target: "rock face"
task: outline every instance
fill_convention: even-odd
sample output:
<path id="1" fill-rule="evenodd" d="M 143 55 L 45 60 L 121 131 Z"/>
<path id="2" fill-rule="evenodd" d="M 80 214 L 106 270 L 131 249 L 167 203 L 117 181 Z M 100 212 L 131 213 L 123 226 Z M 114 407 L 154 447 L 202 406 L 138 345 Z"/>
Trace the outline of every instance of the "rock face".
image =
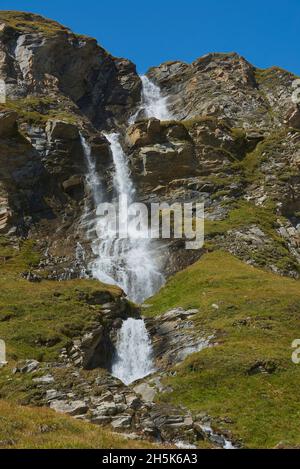
<path id="1" fill-rule="evenodd" d="M 75 35 L 71 31 L 57 23 L 29 13 L 22 13 L 2 12 L 0 18 L 1 25 L 0 74 L 7 83 L 7 96 L 14 99 L 36 94 L 42 95 L 46 94 L 56 100 L 62 94 L 68 97 L 94 124 L 107 126 L 109 121 L 113 122 L 118 114 L 122 122 L 130 108 L 139 98 L 141 84 L 134 65 L 128 60 L 114 58 L 98 45 L 94 39 L 84 36 Z"/>
<path id="2" fill-rule="evenodd" d="M 217 116 L 228 120 L 232 127 L 269 127 L 282 123 L 286 114 L 291 106 L 291 96 L 293 92 L 292 84 L 295 78 L 292 74 L 275 67 L 264 71 L 258 70 L 242 57 L 235 53 L 227 54 L 219 54 L 215 53 L 201 57 L 191 64 L 180 62 L 168 62 L 150 70 L 149 77 L 159 84 L 170 97 L 170 108 L 178 120 L 193 118 L 200 115 Z"/>
<path id="3" fill-rule="evenodd" d="M 141 81 L 129 60 L 113 58 L 91 38 L 76 35 L 61 25 L 30 13 L 2 12 L 0 16 L 0 78 L 6 82 L 7 103 L 0 106 L 0 232 L 4 234 L 34 238 L 37 242 L 42 256 L 40 268 L 33 274 L 54 279 L 70 278 L 87 274 L 87 265 L 92 256 L 91 242 L 96 235 L 89 227 L 95 208 L 86 179 L 86 163 L 81 136 L 89 143 L 96 170 L 108 200 L 112 197 L 114 168 L 109 146 L 100 129 L 121 130 L 123 147 L 127 154 L 137 199 L 142 202 L 204 202 L 206 211 L 206 238 L 209 243 L 229 250 L 246 261 L 292 277 L 299 276 L 299 161 L 298 108 L 292 101 L 294 75 L 277 68 L 258 70 L 238 54 L 209 54 L 189 65 L 181 62 L 170 62 L 150 70 L 148 75 L 168 98 L 169 110 L 176 120 L 165 123 L 153 118 L 140 120 L 125 129 L 125 124 L 141 105 Z M 169 243 L 162 242 L 161 246 L 167 254 L 164 269 L 166 277 L 187 266 L 199 258 L 203 251 L 186 251 L 182 240 L 174 240 Z M 249 249 L 249 238 L 238 233 L 248 233 L 255 226 L 265 233 L 266 242 Z M 246 203 L 257 208 L 256 218 L 248 222 L 242 213 Z M 267 210 L 270 220 L 262 227 L 258 211 Z M 237 220 L 237 209 L 243 219 L 242 223 Z M 283 232 L 281 225 L 293 228 Z"/>
<path id="4" fill-rule="evenodd" d="M 18 273 L 19 279 L 44 285 L 43 280 L 66 280 L 91 276 L 87 266 L 93 257 L 92 243 L 97 236 L 94 224 L 96 205 L 87 180 L 88 146 L 93 162 L 93 173 L 99 177 L 102 193 L 106 201 L 113 200 L 115 171 L 112 152 L 104 131 L 118 132 L 136 190 L 136 200 L 147 204 L 154 203 L 202 202 L 205 206 L 205 246 L 192 252 L 185 249 L 184 239 L 158 241 L 158 255 L 165 258 L 164 275 L 168 277 L 191 264 L 209 250 L 225 249 L 249 264 L 265 268 L 281 275 L 300 278 L 300 107 L 292 102 L 294 75 L 276 67 L 261 71 L 237 54 L 209 54 L 191 63 L 169 62 L 149 70 L 148 77 L 160 87 L 174 120 L 161 121 L 153 117 L 140 119 L 142 112 L 141 81 L 131 61 L 113 57 L 91 38 L 75 34 L 57 23 L 29 13 L 1 11 L 0 16 L 0 79 L 6 83 L 6 103 L 0 104 L 0 236 L 18 248 L 26 239 L 33 240 L 41 261 L 33 269 Z M 45 363 L 28 360 L 17 365 L 13 373 L 31 374 L 33 393 L 27 396 L 28 403 L 48 405 L 55 410 L 100 425 L 110 425 L 112 429 L 174 444 L 180 440 L 192 444 L 204 438 L 220 447 L 229 443 L 223 435 L 212 430 L 209 417 L 194 415 L 185 409 L 155 402 L 156 393 L 171 392 L 163 386 L 163 378 L 190 354 L 215 345 L 214 337 L 196 329 L 195 310 L 173 309 L 146 321 L 152 340 L 157 373 L 128 387 L 109 374 L 114 357 L 116 336 L 125 318 L 140 316 L 140 310 L 128 302 L 120 290 L 117 300 L 101 290 L 83 299 L 96 311 L 96 319 L 87 327 L 88 318 L 75 340 L 70 340 L 55 362 Z M 259 359 L 250 373 L 268 373 L 272 367 Z M 211 306 L 217 313 L 218 303 Z"/>
<path id="5" fill-rule="evenodd" d="M 156 365 L 158 369 L 163 369 L 181 362 L 188 356 L 193 353 L 198 352 L 208 347 L 213 345 L 213 336 L 201 337 L 194 327 L 193 319 L 194 315 L 198 313 L 197 309 L 187 310 L 181 308 L 177 308 L 167 312 L 160 316 L 157 316 L 153 319 L 147 319 L 146 323 L 152 340 L 153 348 L 153 353 Z"/>

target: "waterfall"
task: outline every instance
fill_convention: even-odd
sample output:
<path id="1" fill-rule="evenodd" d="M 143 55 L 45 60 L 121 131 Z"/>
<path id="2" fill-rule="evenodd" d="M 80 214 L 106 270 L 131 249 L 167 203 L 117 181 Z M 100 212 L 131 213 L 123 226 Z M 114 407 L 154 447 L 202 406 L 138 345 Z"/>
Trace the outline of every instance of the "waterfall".
<path id="1" fill-rule="evenodd" d="M 124 152 L 120 143 L 120 135 L 117 133 L 113 133 L 109 134 L 104 134 L 106 138 L 110 144 L 112 153 L 115 170 L 113 181 L 115 190 L 118 195 L 123 194 L 127 195 L 129 203 L 131 203 L 133 198 L 134 190 L 133 184 L 130 178 L 130 173 L 129 171 L 127 158 Z"/>
<path id="2" fill-rule="evenodd" d="M 80 138 L 83 151 L 87 168 L 86 179 L 87 185 L 91 191 L 95 207 L 96 208 L 102 201 L 102 183 L 97 171 L 96 163 L 94 159 L 91 154 L 91 148 L 85 137 L 80 133 Z"/>
<path id="3" fill-rule="evenodd" d="M 150 374 L 154 371 L 152 359 L 152 350 L 150 338 L 146 329 L 144 321 L 130 318 L 122 323 L 123 324 L 119 332 L 116 347 L 116 351 L 117 353 L 115 361 L 112 367 L 112 374 L 127 385 Z"/>
<path id="4" fill-rule="evenodd" d="M 133 124 L 138 116 L 139 114 L 143 115 L 146 119 L 154 117 L 162 121 L 171 120 L 172 116 L 168 109 L 168 97 L 163 97 L 160 88 L 151 81 L 149 79 L 146 75 L 142 75 L 141 77 L 142 85 L 142 101 L 140 106 L 137 111 L 130 119 L 129 123 Z"/>
<path id="5" fill-rule="evenodd" d="M 155 293 L 164 283 L 164 277 L 160 272 L 159 267 L 155 258 L 154 247 L 146 231 L 142 236 L 137 238 L 136 233 L 129 230 L 127 238 L 119 238 L 107 228 L 107 223 L 103 218 L 99 218 L 95 214 L 94 226 L 97 230 L 97 236 L 92 243 L 92 250 L 95 256 L 90 266 L 93 276 L 103 282 L 120 286 L 126 293 L 131 300 L 140 303 Z M 116 197 L 126 195 L 128 204 L 133 203 L 135 190 L 130 175 L 127 158 L 120 143 L 120 135 L 115 133 L 105 135 L 111 146 L 114 165 L 113 183 Z M 101 181 L 97 174 L 96 165 L 92 157 L 90 147 L 82 136 L 82 143 L 87 164 L 87 183 L 90 188 L 96 208 L 102 200 L 102 188 Z M 115 201 L 116 210 L 119 206 Z M 127 213 L 121 215 L 127 218 Z"/>

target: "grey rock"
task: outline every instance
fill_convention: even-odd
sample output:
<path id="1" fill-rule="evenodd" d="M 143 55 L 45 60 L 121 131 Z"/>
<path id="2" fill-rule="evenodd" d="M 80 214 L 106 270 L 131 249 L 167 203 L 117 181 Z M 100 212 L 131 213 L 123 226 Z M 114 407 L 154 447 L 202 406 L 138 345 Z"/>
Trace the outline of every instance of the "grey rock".
<path id="1" fill-rule="evenodd" d="M 63 400 L 55 400 L 50 403 L 50 408 L 56 411 L 56 412 L 65 413 L 69 415 L 74 416 L 84 414 L 88 411 L 88 407 L 86 403 L 83 401 L 72 401 L 74 402 Z"/>
<path id="2" fill-rule="evenodd" d="M 46 375 L 41 377 L 35 378 L 33 380 L 34 382 L 42 384 L 49 384 L 54 382 L 54 377 L 52 375 L 48 374 Z"/>
<path id="3" fill-rule="evenodd" d="M 132 416 L 130 415 L 124 415 L 121 417 L 113 418 L 112 422 L 111 424 L 114 429 L 121 429 L 119 430 L 127 429 L 131 427 Z"/>
<path id="4" fill-rule="evenodd" d="M 96 408 L 96 411 L 97 415 L 102 416 L 113 416 L 117 414 L 118 412 L 118 410 L 116 404 L 113 402 L 103 402 L 102 405 L 98 405 Z"/>
<path id="5" fill-rule="evenodd" d="M 16 371 L 22 373 L 30 373 L 37 370 L 39 368 L 40 364 L 37 360 L 27 360 L 19 364 L 17 364 Z"/>

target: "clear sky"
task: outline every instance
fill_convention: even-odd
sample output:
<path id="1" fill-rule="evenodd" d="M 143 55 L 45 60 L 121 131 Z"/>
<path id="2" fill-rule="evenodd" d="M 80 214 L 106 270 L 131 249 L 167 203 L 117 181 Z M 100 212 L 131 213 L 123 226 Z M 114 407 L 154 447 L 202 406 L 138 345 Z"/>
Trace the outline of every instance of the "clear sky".
<path id="1" fill-rule="evenodd" d="M 0 1 L 1 10 L 19 10 L 35 12 L 56 20 L 71 28 L 75 32 L 95 37 L 99 43 L 114 55 L 128 58 L 137 64 L 139 72 L 145 72 L 150 66 L 157 65 L 168 60 L 181 60 L 189 62 L 209 52 L 222 52 L 235 51 L 244 56 L 255 65 L 262 68 L 277 65 L 300 75 L 300 0 L 146 0 L 4 0 Z"/>

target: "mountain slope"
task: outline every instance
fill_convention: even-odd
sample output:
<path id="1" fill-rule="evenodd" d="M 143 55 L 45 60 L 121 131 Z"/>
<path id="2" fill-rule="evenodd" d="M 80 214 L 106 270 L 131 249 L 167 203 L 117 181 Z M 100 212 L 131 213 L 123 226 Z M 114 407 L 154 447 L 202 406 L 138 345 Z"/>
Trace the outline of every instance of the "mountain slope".
<path id="1" fill-rule="evenodd" d="M 148 300 L 150 307 L 144 310 L 145 315 L 154 317 L 166 311 L 181 307 L 186 310 L 197 308 L 200 312 L 192 318 L 199 335 L 213 336 L 212 346 L 192 355 L 181 364 L 170 369 L 170 377 L 164 378 L 164 386 L 173 390 L 159 396 L 163 401 L 185 405 L 195 413 L 204 413 L 213 417 L 213 426 L 228 432 L 236 439 L 240 439 L 244 447 L 257 448 L 270 448 L 280 444 L 294 447 L 299 446 L 300 442 L 297 420 L 293 416 L 297 415 L 299 405 L 298 390 L 300 367 L 292 362 L 292 343 L 297 336 L 299 325 L 300 294 L 299 281 L 283 278 L 246 265 L 226 252 L 218 251 L 204 255 L 201 260 L 182 272 L 176 274 L 156 296 Z"/>
<path id="2" fill-rule="evenodd" d="M 175 439 L 168 426 L 168 416 L 175 419 L 175 425 L 201 447 L 216 445 L 199 426 L 199 421 L 209 421 L 218 434 L 227 435 L 236 443 L 246 447 L 298 446 L 300 435 L 297 422 L 299 368 L 291 360 L 291 343 L 297 337 L 300 309 L 299 285 L 300 263 L 300 109 L 292 101 L 294 75 L 277 67 L 261 71 L 237 54 L 210 54 L 191 63 L 169 62 L 149 70 L 148 77 L 159 87 L 173 118 L 164 122 L 148 116 L 144 108 L 142 83 L 131 61 L 113 57 L 91 38 L 76 34 L 55 22 L 30 13 L 0 11 L 0 78 L 6 83 L 6 102 L 0 105 L 0 337 L 6 341 L 9 366 L 0 370 L 1 397 L 16 404 L 51 405 L 55 380 L 55 400 L 63 401 L 67 412 L 73 397 L 90 404 L 84 418 L 104 425 L 116 421 L 123 432 L 138 430 L 138 437 L 150 439 L 162 434 L 167 442 Z M 176 315 L 176 309 L 194 310 L 194 317 L 178 323 L 182 335 L 192 328 L 198 338 L 213 336 L 210 347 L 189 356 L 178 364 L 169 363 L 153 377 L 160 383 L 154 408 L 164 423 L 157 428 L 148 408 L 133 388 L 126 388 L 109 375 L 117 333 L 124 319 L 140 315 L 140 309 L 128 301 L 121 290 L 81 276 L 90 276 L 90 263 L 96 257 L 91 245 L 97 237 L 94 224 L 96 206 L 87 179 L 87 160 L 83 140 L 89 147 L 105 200 L 113 200 L 115 171 L 112 152 L 104 131 L 118 132 L 139 202 L 205 202 L 205 245 L 199 251 L 186 251 L 182 240 L 161 241 L 156 252 L 167 280 L 166 286 L 152 298 L 142 312 L 159 329 L 162 314 Z M 85 436 L 96 435 L 105 446 L 111 435 L 77 422 L 58 418 L 57 434 L 41 436 L 35 422 L 28 422 L 29 411 L 1 402 L 3 412 L 11 429 L 12 446 L 56 446 L 88 447 Z M 54 414 L 34 409 L 38 426 L 55 420 Z M 25 359 L 39 359 L 39 371 L 23 372 Z M 25 433 L 34 431 L 34 437 L 22 439 L 15 429 L 15 421 L 24 422 Z M 70 435 L 61 443 L 57 440 L 67 427 Z M 132 445 L 117 439 L 111 445 Z M 33 380 L 47 377 L 43 385 Z M 83 437 L 73 436 L 83 429 Z"/>

